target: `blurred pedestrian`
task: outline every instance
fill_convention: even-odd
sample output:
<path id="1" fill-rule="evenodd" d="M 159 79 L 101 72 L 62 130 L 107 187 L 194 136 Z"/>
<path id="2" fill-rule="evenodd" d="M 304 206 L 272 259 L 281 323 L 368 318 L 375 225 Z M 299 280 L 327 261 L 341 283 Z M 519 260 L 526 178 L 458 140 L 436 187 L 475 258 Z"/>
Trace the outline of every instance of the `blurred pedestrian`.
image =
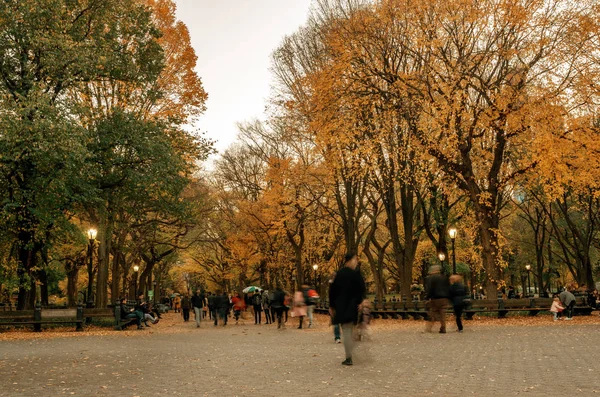
<path id="1" fill-rule="evenodd" d="M 261 324 L 262 302 L 262 298 L 260 290 L 256 290 L 258 291 L 255 291 L 251 299 L 254 313 L 255 325 L 259 325 Z"/>
<path id="2" fill-rule="evenodd" d="M 174 312 L 177 313 L 181 311 L 181 299 L 179 294 L 177 293 L 173 299 L 173 304 Z"/>
<path id="3" fill-rule="evenodd" d="M 286 293 L 282 290 L 280 286 L 278 285 L 275 290 L 273 294 L 273 298 L 271 301 L 271 306 L 275 311 L 278 326 L 276 327 L 279 329 L 283 327 L 285 328 L 285 325 L 282 325 L 282 321 L 285 303 Z"/>
<path id="4" fill-rule="evenodd" d="M 205 299 L 204 296 L 199 289 L 197 289 L 191 299 L 191 304 L 194 311 L 196 324 L 199 329 L 202 316 L 202 314 L 204 307 L 204 303 Z"/>
<path id="5" fill-rule="evenodd" d="M 364 299 L 359 306 L 359 319 L 357 329 L 357 338 L 360 342 L 365 339 L 365 337 L 370 338 L 370 322 L 372 317 L 371 312 L 371 303 L 368 299 Z"/>
<path id="6" fill-rule="evenodd" d="M 245 303 L 243 299 L 241 298 L 239 294 L 236 294 L 232 299 L 233 309 L 234 313 L 234 317 L 237 325 L 242 311 L 245 309 Z"/>
<path id="7" fill-rule="evenodd" d="M 217 304 L 217 299 L 216 295 L 211 292 L 210 291 L 208 298 L 208 303 L 209 319 L 211 319 L 214 321 L 214 325 L 217 325 L 217 316 L 216 312 Z"/>
<path id="8" fill-rule="evenodd" d="M 223 323 L 223 326 L 227 326 L 228 318 L 231 306 L 229 296 L 226 292 L 222 292 L 218 298 L 218 304 L 217 302 L 218 307 L 217 309 L 220 317 Z"/>
<path id="9" fill-rule="evenodd" d="M 262 306 L 265 316 L 265 320 L 266 324 L 272 324 L 273 320 L 271 316 L 270 303 L 269 295 L 269 291 L 265 290 L 264 290 L 262 294 Z"/>
<path id="10" fill-rule="evenodd" d="M 294 293 L 293 308 L 293 316 L 299 317 L 299 324 L 298 329 L 303 329 L 303 320 L 307 313 L 307 308 L 302 290 L 299 290 Z"/>
<path id="11" fill-rule="evenodd" d="M 334 337 L 334 342 L 337 343 L 341 343 L 341 336 L 340 325 L 336 323 L 334 323 L 333 315 L 331 310 L 329 310 L 330 318 L 331 325 L 333 325 Z M 335 272 L 334 272 L 328 281 L 329 285 L 331 286 L 335 278 L 336 274 Z"/>
<path id="12" fill-rule="evenodd" d="M 186 293 L 182 298 L 181 303 L 181 309 L 184 322 L 188 322 L 190 317 L 191 302 L 190 299 Z"/>
<path id="13" fill-rule="evenodd" d="M 453 274 L 450 278 L 450 283 L 449 294 L 453 308 L 455 319 L 457 326 L 458 332 L 463 332 L 462 315 L 464 308 L 466 296 L 466 290 L 465 286 L 461 283 L 461 275 Z"/>
<path id="14" fill-rule="evenodd" d="M 426 329 L 427 332 L 431 332 L 434 322 L 439 321 L 441 324 L 439 333 L 446 333 L 446 324 L 445 311 L 449 296 L 449 285 L 447 277 L 441 274 L 441 267 L 438 265 L 432 265 L 429 270 L 429 275 L 426 280 L 426 297 L 429 307 L 429 318 L 427 322 Z"/>
<path id="15" fill-rule="evenodd" d="M 358 306 L 365 297 L 365 286 L 363 277 L 356 269 L 358 262 L 357 254 L 349 253 L 345 257 L 345 266 L 339 270 L 330 286 L 329 294 L 330 308 L 330 314 L 333 318 L 333 324 L 341 324 L 343 334 L 345 354 L 345 359 L 341 365 L 353 365 L 352 359 L 353 343 L 352 336 L 353 328 L 358 320 Z"/>

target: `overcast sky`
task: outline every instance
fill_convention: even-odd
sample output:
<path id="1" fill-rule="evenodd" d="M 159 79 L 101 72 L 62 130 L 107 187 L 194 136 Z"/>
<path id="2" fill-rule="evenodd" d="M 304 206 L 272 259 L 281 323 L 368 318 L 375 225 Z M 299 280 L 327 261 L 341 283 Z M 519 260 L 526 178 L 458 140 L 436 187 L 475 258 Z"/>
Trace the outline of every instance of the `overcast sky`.
<path id="1" fill-rule="evenodd" d="M 237 134 L 235 123 L 256 118 L 262 118 L 269 89 L 271 78 L 269 71 L 271 53 L 280 43 L 284 35 L 292 33 L 306 21 L 311 0 L 177 0 L 177 17 L 187 25 L 190 32 L 192 45 L 198 57 L 197 71 L 209 96 L 206 112 L 196 127 L 207 132 L 208 136 L 217 141 L 216 148 L 220 151 L 224 150 L 234 141 Z"/>

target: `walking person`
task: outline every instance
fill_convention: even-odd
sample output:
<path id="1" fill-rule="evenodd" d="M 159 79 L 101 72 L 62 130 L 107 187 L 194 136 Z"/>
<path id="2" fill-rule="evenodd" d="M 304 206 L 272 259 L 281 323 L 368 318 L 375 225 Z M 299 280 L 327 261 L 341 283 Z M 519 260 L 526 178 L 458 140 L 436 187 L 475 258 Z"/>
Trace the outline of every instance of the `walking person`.
<path id="1" fill-rule="evenodd" d="M 313 315 L 316 303 L 319 297 L 316 291 L 312 288 L 305 284 L 302 286 L 302 290 L 305 303 L 307 307 L 307 314 L 309 322 L 308 327 L 311 328 L 313 324 Z"/>
<path id="2" fill-rule="evenodd" d="M 336 323 L 334 323 L 334 321 L 331 310 L 330 311 L 330 321 L 332 326 L 333 324 L 334 338 L 334 342 L 337 344 L 341 343 L 341 334 L 340 325 Z M 336 273 L 334 272 L 328 281 L 331 289 L 331 285 L 335 279 Z"/>
<path id="3" fill-rule="evenodd" d="M 213 320 L 214 321 L 214 325 L 216 326 L 218 322 L 217 317 L 217 312 L 216 314 L 217 308 L 217 297 L 213 293 L 209 293 L 208 300 L 209 318 Z"/>
<path id="4" fill-rule="evenodd" d="M 222 319 L 223 325 L 224 326 L 226 326 L 231 305 L 230 302 L 228 294 L 224 292 L 218 296 L 217 310 L 221 319 Z"/>
<path id="5" fill-rule="evenodd" d="M 262 294 L 262 306 L 264 311 L 266 324 L 271 324 L 273 323 L 273 319 L 271 316 L 270 304 L 269 295 L 269 291 L 265 290 Z"/>
<path id="6" fill-rule="evenodd" d="M 181 311 L 181 299 L 179 294 L 175 294 L 177 295 L 173 298 L 173 304 L 174 312 L 177 313 Z"/>
<path id="7" fill-rule="evenodd" d="M 446 333 L 446 324 L 445 311 L 449 295 L 449 285 L 447 277 L 441 274 L 441 267 L 438 265 L 432 265 L 429 270 L 429 275 L 426 280 L 426 297 L 429 307 L 429 318 L 426 327 L 426 332 L 431 332 L 433 325 L 435 321 L 440 321 L 440 329 L 439 333 Z"/>
<path id="8" fill-rule="evenodd" d="M 187 294 L 186 293 L 181 300 L 181 309 L 184 322 L 188 322 L 190 317 L 191 301 Z"/>
<path id="9" fill-rule="evenodd" d="M 242 311 L 245 309 L 245 303 L 243 299 L 241 298 L 239 294 L 236 294 L 232 299 L 233 309 L 234 313 L 234 317 L 237 325 Z"/>
<path id="10" fill-rule="evenodd" d="M 198 328 L 200 327 L 202 313 L 204 306 L 204 296 L 199 289 L 197 289 L 191 299 L 191 304 L 193 308 L 195 316 L 195 320 Z"/>
<path id="11" fill-rule="evenodd" d="M 299 324 L 298 329 L 303 329 L 303 320 L 307 313 L 307 307 L 304 298 L 303 292 L 299 290 L 295 292 L 294 296 L 293 305 L 294 305 L 293 310 L 293 315 L 299 317 Z"/>
<path id="12" fill-rule="evenodd" d="M 280 286 L 276 286 L 276 288 L 273 294 L 273 297 L 271 301 L 271 307 L 275 312 L 277 320 L 277 329 L 285 328 L 285 325 L 282 325 L 283 314 L 285 305 L 285 301 L 286 293 L 282 290 Z"/>
<path id="13" fill-rule="evenodd" d="M 353 345 L 352 333 L 354 325 L 358 322 L 358 307 L 365 297 L 365 285 L 364 280 L 360 272 L 355 270 L 358 264 L 357 254 L 350 253 L 345 256 L 345 264 L 343 268 L 339 270 L 330 286 L 329 294 L 330 308 L 330 314 L 333 318 L 333 324 L 341 324 L 344 342 L 345 358 L 341 365 L 353 365 L 352 357 Z"/>
<path id="14" fill-rule="evenodd" d="M 560 293 L 559 297 L 562 304 L 565 309 L 566 315 L 565 320 L 572 320 L 574 307 L 576 303 L 576 299 L 572 292 L 568 288 L 564 287 L 566 288 Z"/>
<path id="15" fill-rule="evenodd" d="M 254 310 L 255 325 L 260 325 L 261 323 L 262 303 L 262 299 L 261 295 L 260 290 L 258 290 L 253 294 L 252 298 L 253 312 Z"/>
<path id="16" fill-rule="evenodd" d="M 461 283 L 461 275 L 453 274 L 450 278 L 450 283 L 449 294 L 453 308 L 456 323 L 458 332 L 462 332 L 463 330 L 462 317 L 461 319 L 464 308 L 466 295 L 466 290 L 465 286 Z"/>

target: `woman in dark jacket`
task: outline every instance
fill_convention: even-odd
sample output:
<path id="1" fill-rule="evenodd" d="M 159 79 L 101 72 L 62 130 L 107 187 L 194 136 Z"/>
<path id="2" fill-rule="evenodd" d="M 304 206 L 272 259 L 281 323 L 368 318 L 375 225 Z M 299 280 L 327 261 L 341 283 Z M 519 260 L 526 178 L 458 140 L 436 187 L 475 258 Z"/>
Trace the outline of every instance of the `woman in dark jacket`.
<path id="1" fill-rule="evenodd" d="M 455 274 L 450 277 L 450 299 L 453 306 L 454 313 L 458 329 L 458 333 L 463 331 L 463 327 L 461 318 L 464 307 L 464 301 L 466 297 L 466 290 L 464 286 L 461 281 L 461 276 Z"/>
<path id="2" fill-rule="evenodd" d="M 358 307 L 364 298 L 366 293 L 364 280 L 360 272 L 356 270 L 358 264 L 358 260 L 356 254 L 348 254 L 345 258 L 346 263 L 344 267 L 338 271 L 332 284 L 329 291 L 330 313 L 332 315 L 334 324 L 341 324 L 344 345 L 346 356 L 346 360 L 341 364 L 346 365 L 352 365 L 352 332 L 353 326 L 358 322 Z"/>

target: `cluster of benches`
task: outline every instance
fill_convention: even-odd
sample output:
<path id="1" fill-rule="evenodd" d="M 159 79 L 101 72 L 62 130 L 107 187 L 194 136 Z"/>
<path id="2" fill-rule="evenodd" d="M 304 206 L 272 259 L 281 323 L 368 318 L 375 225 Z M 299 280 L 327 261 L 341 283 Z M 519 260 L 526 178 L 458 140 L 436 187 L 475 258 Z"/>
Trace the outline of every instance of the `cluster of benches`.
<path id="1" fill-rule="evenodd" d="M 526 313 L 531 316 L 535 316 L 540 312 L 549 311 L 552 302 L 552 298 L 527 298 L 521 299 L 471 300 L 467 301 L 465 306 L 464 313 L 466 319 L 471 320 L 475 314 L 486 313 L 496 314 L 498 318 L 504 318 L 511 312 L 517 312 Z M 395 299 L 385 302 L 373 302 L 371 314 L 373 318 L 416 319 L 428 319 L 428 313 L 427 302 L 423 301 L 412 301 Z M 574 312 L 575 315 L 590 315 L 594 308 L 587 304 L 585 297 L 578 297 Z M 329 309 L 329 303 L 326 301 L 321 301 L 315 309 L 316 312 L 323 313 L 327 313 Z M 449 305 L 448 312 L 453 311 Z"/>
<path id="2" fill-rule="evenodd" d="M 135 319 L 130 319 L 122 320 L 120 316 L 120 307 L 117 305 L 105 309 L 89 308 L 84 308 L 81 304 L 75 308 L 43 308 L 39 305 L 33 310 L 6 310 L 7 307 L 0 311 L 0 326 L 32 326 L 35 332 L 42 332 L 42 325 L 47 325 L 56 324 L 60 325 L 69 324 L 74 324 L 77 331 L 83 331 L 84 324 L 89 324 L 93 318 L 114 318 L 114 329 L 121 330 L 128 326 L 136 323 Z"/>

